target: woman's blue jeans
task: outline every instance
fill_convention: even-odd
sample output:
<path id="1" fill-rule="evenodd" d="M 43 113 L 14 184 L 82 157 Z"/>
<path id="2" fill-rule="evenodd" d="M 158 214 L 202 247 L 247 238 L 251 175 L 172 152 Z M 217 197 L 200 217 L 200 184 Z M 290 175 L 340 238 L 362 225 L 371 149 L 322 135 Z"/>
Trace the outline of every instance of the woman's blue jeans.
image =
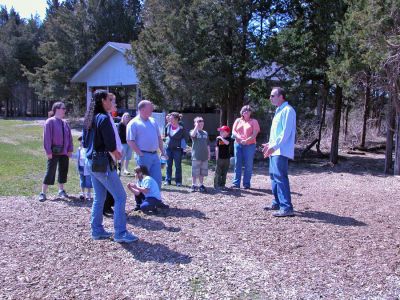
<path id="1" fill-rule="evenodd" d="M 168 158 L 167 165 L 166 178 L 165 182 L 171 183 L 172 175 L 172 167 L 174 163 L 175 165 L 175 181 L 178 185 L 178 183 L 182 183 L 182 164 L 181 166 L 182 158 L 182 149 L 178 148 L 179 149 L 168 149 L 167 147 L 166 151 Z"/>
<path id="2" fill-rule="evenodd" d="M 104 233 L 103 220 L 103 209 L 107 191 L 109 191 L 115 200 L 114 207 L 114 236 L 117 238 L 123 235 L 126 231 L 126 217 L 125 210 L 126 198 L 127 196 L 121 181 L 115 170 L 111 171 L 109 167 L 106 173 L 91 171 L 92 167 L 92 161 L 88 159 L 88 165 L 95 194 L 91 214 L 91 225 L 92 235 L 99 235 Z"/>
<path id="3" fill-rule="evenodd" d="M 272 190 L 274 198 L 272 205 L 276 205 L 280 207 L 280 209 L 286 212 L 292 212 L 293 208 L 291 200 L 291 196 L 288 175 L 288 158 L 280 155 L 271 156 L 269 162 L 269 171 L 271 180 Z"/>
<path id="4" fill-rule="evenodd" d="M 235 142 L 234 145 L 235 167 L 235 176 L 233 182 L 234 185 L 240 187 L 241 178 L 242 172 L 242 168 L 244 165 L 243 187 L 251 188 L 251 183 L 250 183 L 252 175 L 254 156 L 256 148 L 256 144 L 244 145 L 239 144 Z"/>

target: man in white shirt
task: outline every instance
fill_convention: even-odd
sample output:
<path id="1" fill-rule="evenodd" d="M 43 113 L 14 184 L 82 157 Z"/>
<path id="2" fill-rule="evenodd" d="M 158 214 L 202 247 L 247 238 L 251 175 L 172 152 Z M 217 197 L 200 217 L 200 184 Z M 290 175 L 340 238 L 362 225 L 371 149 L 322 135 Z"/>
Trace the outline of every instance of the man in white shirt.
<path id="1" fill-rule="evenodd" d="M 161 135 L 158 127 L 155 121 L 151 116 L 153 111 L 153 103 L 147 100 L 142 100 L 138 105 L 139 114 L 128 123 L 126 130 L 126 139 L 128 144 L 135 153 L 136 162 L 138 166 L 142 165 L 146 166 L 149 171 L 150 176 L 157 182 L 160 188 L 162 180 L 161 167 L 160 159 L 158 153 L 159 149 L 162 155 L 166 156 Z"/>
<path id="2" fill-rule="evenodd" d="M 269 170 L 274 198 L 270 207 L 265 208 L 268 210 L 277 210 L 272 215 L 276 217 L 283 217 L 294 216 L 293 205 L 292 207 L 289 181 L 288 176 L 288 160 L 294 158 L 294 151 L 296 128 L 296 113 L 292 106 L 289 105 L 285 97 L 285 92 L 281 87 L 276 87 L 271 90 L 270 100 L 273 105 L 277 107 L 271 126 L 269 142 L 263 145 L 263 153 L 265 158 L 269 157 Z"/>

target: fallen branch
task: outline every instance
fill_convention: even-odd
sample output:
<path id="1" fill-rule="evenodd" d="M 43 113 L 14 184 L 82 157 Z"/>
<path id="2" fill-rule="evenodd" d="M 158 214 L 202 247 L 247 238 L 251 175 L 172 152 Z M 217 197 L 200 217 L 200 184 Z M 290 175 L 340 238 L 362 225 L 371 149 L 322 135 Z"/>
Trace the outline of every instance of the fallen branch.
<path id="1" fill-rule="evenodd" d="M 358 151 L 354 151 L 350 150 L 346 152 L 348 153 L 346 154 L 357 155 L 366 155 L 366 153 L 364 152 Z"/>
<path id="2" fill-rule="evenodd" d="M 306 147 L 301 153 L 300 158 L 303 159 L 307 153 L 307 152 L 311 151 L 310 150 L 319 140 L 317 137 L 313 142 Z"/>
<path id="3" fill-rule="evenodd" d="M 378 145 L 373 147 L 368 147 L 370 148 L 364 147 L 356 146 L 350 149 L 353 150 L 357 150 L 365 152 L 375 152 L 379 150 L 384 150 L 386 149 L 386 145 L 384 144 L 380 144 L 382 145 Z"/>

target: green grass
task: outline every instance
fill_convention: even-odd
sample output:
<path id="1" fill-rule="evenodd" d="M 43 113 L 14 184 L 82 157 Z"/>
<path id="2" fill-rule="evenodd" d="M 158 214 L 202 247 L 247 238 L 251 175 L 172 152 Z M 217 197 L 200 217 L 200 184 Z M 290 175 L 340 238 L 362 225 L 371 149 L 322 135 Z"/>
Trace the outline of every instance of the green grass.
<path id="1" fill-rule="evenodd" d="M 46 168 L 46 162 L 47 158 L 44 151 L 42 138 L 43 128 L 35 122 L 29 121 L 0 120 L 0 196 L 20 195 L 27 196 L 37 195 L 41 189 L 41 185 Z M 79 177 L 76 171 L 76 166 L 75 162 L 71 162 L 66 187 L 67 192 L 75 193 L 79 193 Z M 57 191 L 57 185 L 54 188 L 50 187 L 49 192 L 54 195 Z M 74 139 L 75 147 L 78 142 Z"/>
<path id="2" fill-rule="evenodd" d="M 27 196 L 38 195 L 41 189 L 41 185 L 46 168 L 46 162 L 47 158 L 44 151 L 42 138 L 43 128 L 35 121 L 0 120 L 0 196 L 7 196 L 18 195 Z M 73 194 L 78 194 L 80 190 L 79 185 L 79 176 L 76 171 L 76 161 L 71 158 L 69 167 L 68 180 L 65 186 L 67 192 Z M 182 164 L 183 178 L 183 185 L 191 186 L 191 161 L 188 159 L 184 159 Z M 205 180 L 206 186 L 212 186 L 213 182 L 213 175 L 211 171 L 214 169 L 214 164 L 210 161 L 209 168 L 209 175 Z M 125 177 L 121 177 L 124 184 L 133 181 L 133 177 Z M 49 189 L 49 194 L 54 195 L 57 191 L 57 184 Z M 74 135 L 74 151 L 76 151 L 78 144 L 77 138 Z M 134 160 L 131 160 L 130 171 L 134 168 Z M 166 187 L 166 189 L 171 189 L 177 187 Z M 162 174 L 165 175 L 165 167 Z"/>

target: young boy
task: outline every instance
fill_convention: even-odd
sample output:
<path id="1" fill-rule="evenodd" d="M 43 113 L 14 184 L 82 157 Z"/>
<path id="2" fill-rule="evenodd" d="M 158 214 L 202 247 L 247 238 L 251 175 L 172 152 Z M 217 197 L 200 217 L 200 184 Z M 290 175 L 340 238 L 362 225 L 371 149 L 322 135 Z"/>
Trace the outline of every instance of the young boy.
<path id="1" fill-rule="evenodd" d="M 153 178 L 149 176 L 149 172 L 146 166 L 137 166 L 134 170 L 135 174 L 138 180 L 137 184 L 133 183 L 128 183 L 127 187 L 135 196 L 136 206 L 134 210 L 136 211 L 140 210 L 145 211 L 152 211 L 155 213 L 157 212 L 157 208 L 164 208 L 166 209 L 170 207 L 163 203 L 161 199 L 161 195 L 159 187 L 157 183 Z"/>
<path id="2" fill-rule="evenodd" d="M 204 125 L 204 121 L 202 117 L 196 117 L 194 120 L 194 129 L 190 131 L 190 136 L 192 140 L 192 186 L 191 191 L 193 192 L 197 191 L 197 189 L 201 192 L 206 192 L 203 181 L 204 181 L 204 177 L 208 175 L 208 161 L 210 158 L 210 150 L 208 134 L 207 132 L 203 130 Z M 199 187 L 196 186 L 197 178 L 199 182 Z"/>
<path id="3" fill-rule="evenodd" d="M 232 140 L 229 136 L 230 132 L 230 128 L 227 126 L 222 126 L 222 127 L 217 129 L 221 133 L 216 139 L 215 154 L 216 152 L 216 168 L 214 180 L 214 188 L 218 189 L 220 188 L 224 188 L 226 183 L 226 178 L 230 163 L 230 147 Z"/>
<path id="4" fill-rule="evenodd" d="M 92 184 L 90 175 L 85 166 L 86 154 L 86 150 L 83 146 L 82 137 L 81 135 L 78 139 L 80 143 L 80 145 L 76 153 L 78 171 L 80 176 L 80 185 L 81 191 L 80 196 L 80 200 L 85 200 L 85 198 L 90 201 L 91 197 L 91 192 Z M 85 189 L 87 189 L 87 193 L 85 197 Z"/>

